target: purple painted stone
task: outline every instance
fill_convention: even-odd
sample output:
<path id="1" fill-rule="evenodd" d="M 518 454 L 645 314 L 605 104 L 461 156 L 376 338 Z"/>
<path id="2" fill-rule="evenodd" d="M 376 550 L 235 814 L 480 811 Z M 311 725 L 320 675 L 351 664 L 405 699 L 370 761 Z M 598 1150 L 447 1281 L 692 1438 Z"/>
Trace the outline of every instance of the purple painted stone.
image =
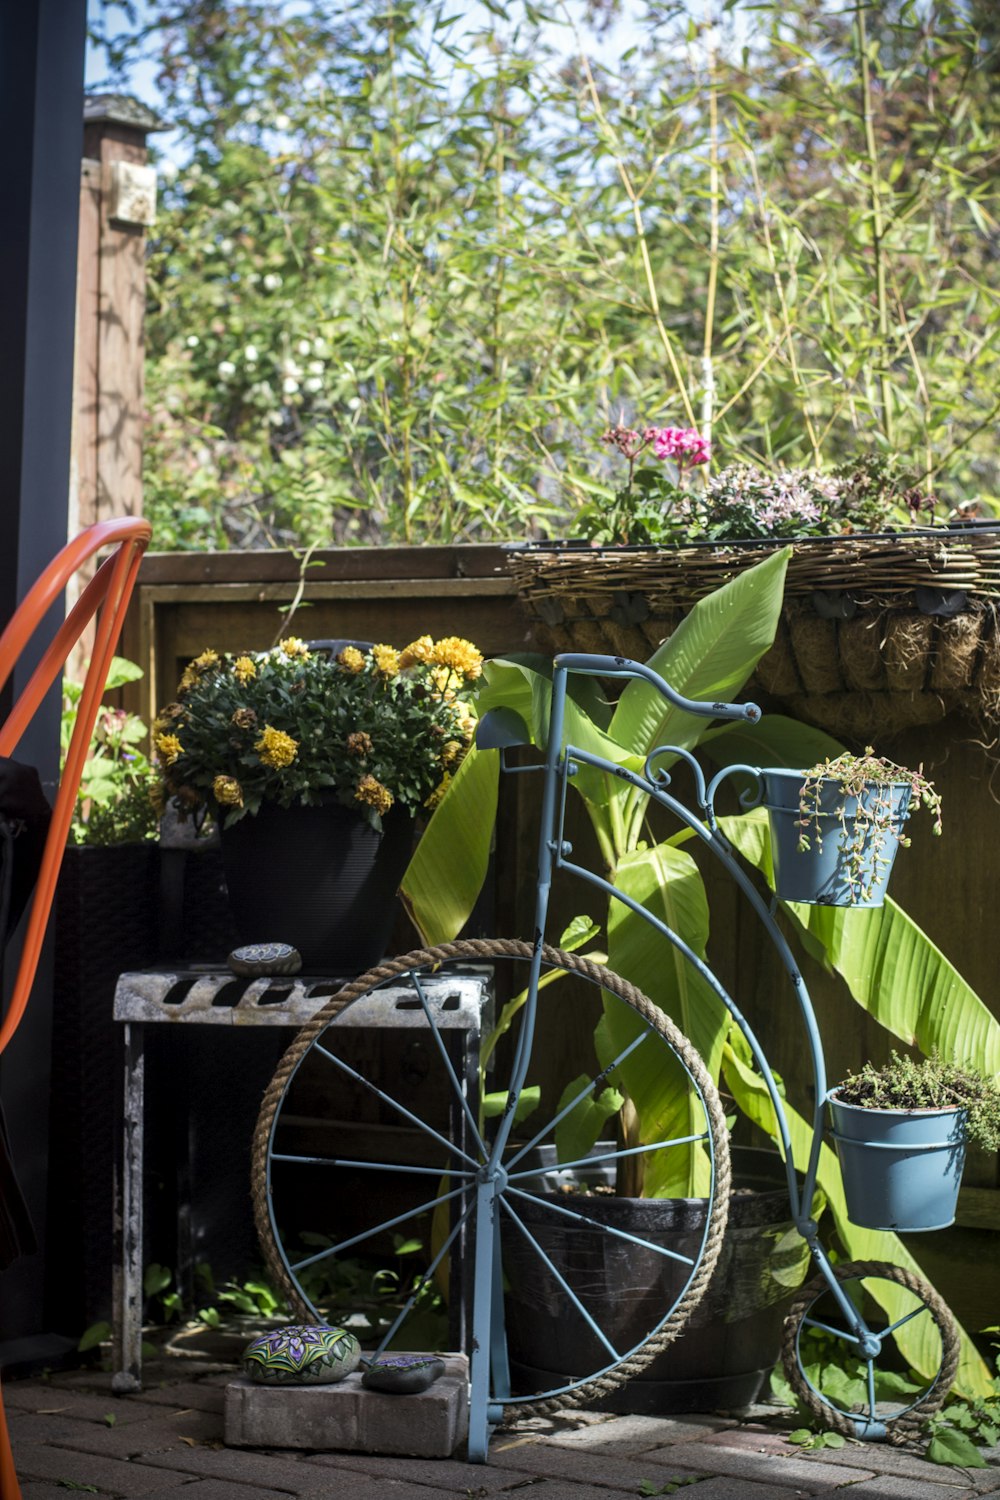
<path id="1" fill-rule="evenodd" d="M 417 1393 L 429 1388 L 445 1371 L 445 1363 L 439 1356 L 403 1354 L 399 1355 L 383 1355 L 364 1361 L 367 1367 L 362 1377 L 362 1385 L 369 1389 L 385 1393 Z"/>

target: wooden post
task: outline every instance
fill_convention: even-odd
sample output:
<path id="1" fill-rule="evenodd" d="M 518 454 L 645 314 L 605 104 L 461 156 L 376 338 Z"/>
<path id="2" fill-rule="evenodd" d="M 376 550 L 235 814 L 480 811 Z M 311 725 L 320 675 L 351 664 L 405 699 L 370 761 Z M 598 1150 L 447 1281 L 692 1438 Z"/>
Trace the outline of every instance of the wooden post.
<path id="1" fill-rule="evenodd" d="M 146 135 L 164 126 L 152 112 L 129 96 L 102 94 L 86 98 L 84 112 L 84 159 L 82 163 L 74 417 L 74 482 L 71 488 L 69 534 L 101 519 L 142 513 L 143 332 L 145 296 L 145 229 L 155 220 L 156 172 L 147 165 Z"/>

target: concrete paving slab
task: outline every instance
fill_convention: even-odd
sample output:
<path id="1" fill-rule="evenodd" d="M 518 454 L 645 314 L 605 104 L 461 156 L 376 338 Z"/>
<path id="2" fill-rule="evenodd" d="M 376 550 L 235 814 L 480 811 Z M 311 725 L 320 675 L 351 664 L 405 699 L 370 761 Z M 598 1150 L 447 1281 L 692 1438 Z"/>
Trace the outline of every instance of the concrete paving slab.
<path id="1" fill-rule="evenodd" d="M 747 1447 L 720 1446 L 704 1440 L 698 1443 L 681 1444 L 645 1455 L 643 1461 L 672 1467 L 676 1465 L 699 1472 L 712 1472 L 759 1483 L 802 1488 L 806 1494 L 818 1494 L 865 1478 L 864 1471 L 845 1466 L 813 1464 L 803 1458 L 786 1456 L 787 1444 L 781 1452 L 766 1444 Z"/>
<path id="2" fill-rule="evenodd" d="M 552 1434 L 547 1440 L 557 1445 L 584 1450 L 610 1453 L 619 1452 L 634 1454 L 675 1443 L 694 1441 L 710 1437 L 722 1428 L 736 1428 L 736 1419 L 714 1419 L 710 1417 L 684 1417 L 620 1416 L 588 1424 L 571 1431 Z"/>
<path id="3" fill-rule="evenodd" d="M 556 1445 L 533 1438 L 526 1441 L 495 1442 L 490 1448 L 490 1467 L 589 1484 L 627 1489 L 634 1495 L 639 1494 L 643 1480 L 655 1479 L 659 1471 L 652 1459 L 661 1455 L 663 1463 L 670 1463 L 674 1449 L 659 1450 L 659 1454 L 645 1454 L 636 1458 L 577 1450 Z M 702 1463 L 677 1459 L 671 1468 L 678 1476 L 712 1471 L 712 1459 L 710 1455 Z M 696 1445 L 687 1444 L 685 1452 Z"/>
<path id="4" fill-rule="evenodd" d="M 465 1499 L 471 1489 L 480 1500 L 504 1490 L 517 1481 L 508 1469 L 497 1469 L 492 1464 L 474 1465 L 455 1459 L 421 1459 L 370 1455 L 329 1453 L 303 1456 L 303 1464 L 319 1469 L 336 1470 L 344 1474 L 364 1474 L 371 1480 L 406 1480 L 428 1485 Z"/>
<path id="5" fill-rule="evenodd" d="M 900 1476 L 876 1475 L 859 1482 L 842 1492 L 846 1500 L 856 1496 L 858 1500 L 964 1500 L 976 1492 L 964 1486 L 958 1487 Z"/>
<path id="6" fill-rule="evenodd" d="M 41 1444 L 21 1444 L 15 1453 L 15 1463 L 19 1479 L 37 1479 L 55 1482 L 64 1489 L 88 1485 L 96 1486 L 99 1494 L 138 1500 L 156 1489 L 177 1487 L 184 1484 L 188 1478 L 183 1472 L 166 1475 L 164 1471 L 129 1461 L 121 1461 Z"/>
<path id="7" fill-rule="evenodd" d="M 44 1443 L 81 1452 L 127 1460 L 160 1451 L 176 1451 L 184 1445 L 221 1442 L 220 1418 L 212 1414 L 189 1411 L 177 1414 L 159 1413 L 146 1422 L 110 1427 L 91 1422 L 78 1421 L 71 1415 L 38 1415 L 30 1413 L 11 1413 L 7 1419 L 15 1452 L 21 1443 L 32 1444 Z"/>

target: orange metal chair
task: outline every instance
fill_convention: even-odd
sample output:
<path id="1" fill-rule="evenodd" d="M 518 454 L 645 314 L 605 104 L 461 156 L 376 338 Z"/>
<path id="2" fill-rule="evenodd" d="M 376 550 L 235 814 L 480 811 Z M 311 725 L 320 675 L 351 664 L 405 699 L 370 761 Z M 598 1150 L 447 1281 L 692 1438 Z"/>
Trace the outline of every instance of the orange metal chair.
<path id="1" fill-rule="evenodd" d="M 7 684 L 18 660 L 75 573 L 100 550 L 112 546 L 116 549 L 99 567 L 47 647 L 0 729 L 0 756 L 12 758 L 23 735 L 50 688 L 61 675 L 69 654 L 96 615 L 94 640 L 72 737 L 58 786 L 9 1004 L 0 1029 L 0 1054 L 8 1045 L 25 1011 L 35 976 L 83 769 L 110 668 L 141 559 L 152 535 L 149 523 L 136 517 L 98 523 L 84 531 L 61 551 L 35 583 L 0 636 L 0 691 Z M 2 1402 L 0 1397 L 0 1500 L 19 1500 L 20 1494 Z"/>

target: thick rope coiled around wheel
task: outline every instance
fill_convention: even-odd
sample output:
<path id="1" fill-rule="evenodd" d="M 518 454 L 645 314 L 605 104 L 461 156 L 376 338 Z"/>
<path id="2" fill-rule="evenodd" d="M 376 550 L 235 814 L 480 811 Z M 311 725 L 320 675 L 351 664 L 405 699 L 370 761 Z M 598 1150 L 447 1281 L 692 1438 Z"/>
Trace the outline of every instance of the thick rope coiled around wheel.
<path id="1" fill-rule="evenodd" d="M 915 1274 L 899 1266 L 876 1261 L 858 1261 L 838 1264 L 833 1269 L 838 1281 L 874 1277 L 891 1281 L 911 1291 L 925 1306 L 938 1329 L 942 1343 L 941 1362 L 937 1377 L 917 1406 L 895 1417 L 883 1418 L 887 1426 L 887 1440 L 896 1443 L 911 1442 L 924 1421 L 940 1409 L 952 1385 L 960 1357 L 960 1336 L 958 1327 L 947 1305 L 931 1285 Z M 829 1286 L 825 1276 L 817 1275 L 803 1287 L 788 1313 L 783 1327 L 782 1358 L 787 1377 L 798 1399 L 823 1426 L 850 1437 L 858 1436 L 857 1421 L 819 1396 L 805 1379 L 799 1364 L 797 1345 L 798 1330 L 811 1305 Z"/>
<path id="2" fill-rule="evenodd" d="M 711 1201 L 703 1253 L 682 1298 L 661 1327 L 639 1349 L 608 1372 L 587 1379 L 560 1396 L 513 1402 L 506 1407 L 505 1423 L 525 1414 L 540 1415 L 578 1405 L 609 1393 L 641 1371 L 676 1338 L 704 1294 L 719 1258 L 728 1217 L 731 1177 L 728 1131 L 717 1090 L 697 1052 L 669 1018 L 634 986 L 602 966 L 580 956 L 544 946 L 543 962 L 578 974 L 619 997 L 665 1039 L 694 1080 L 704 1099 L 715 1166 L 715 1193 Z M 344 987 L 302 1028 L 282 1058 L 265 1093 L 255 1131 L 251 1156 L 251 1190 L 256 1228 L 269 1277 L 295 1315 L 304 1319 L 311 1315 L 294 1284 L 274 1232 L 267 1179 L 267 1161 L 278 1109 L 296 1069 L 320 1034 L 353 1000 L 413 970 L 426 970 L 450 959 L 485 964 L 498 957 L 530 961 L 533 949 L 520 940 L 484 939 L 460 941 L 413 951 L 378 966 Z"/>

